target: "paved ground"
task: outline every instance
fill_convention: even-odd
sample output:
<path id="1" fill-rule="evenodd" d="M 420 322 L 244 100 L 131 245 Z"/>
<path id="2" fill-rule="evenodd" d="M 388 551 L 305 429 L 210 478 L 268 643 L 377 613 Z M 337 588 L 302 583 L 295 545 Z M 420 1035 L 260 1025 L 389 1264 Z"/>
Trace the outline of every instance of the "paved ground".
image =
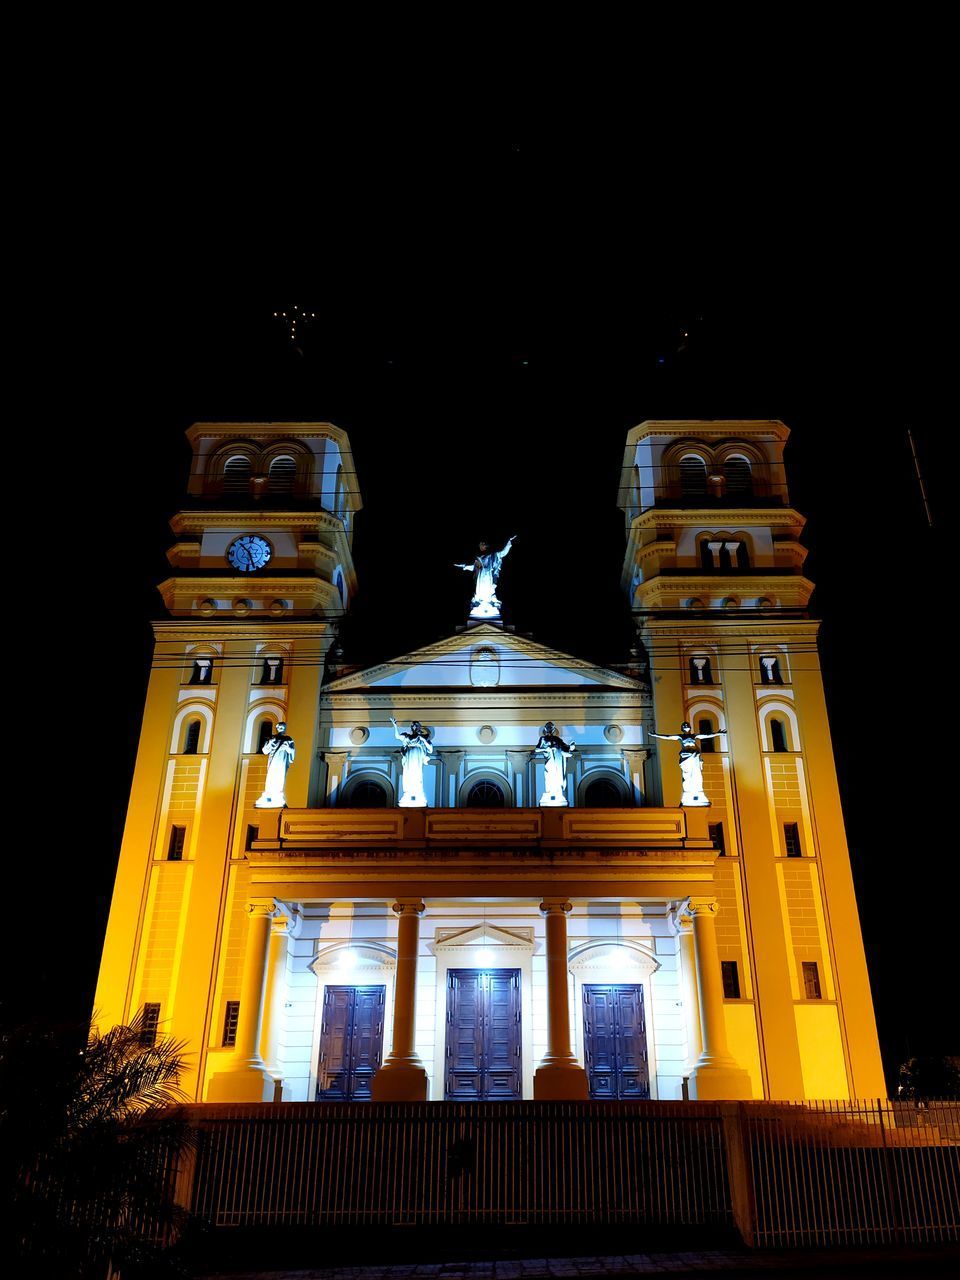
<path id="1" fill-rule="evenodd" d="M 731 1280 L 739 1276 L 760 1280 L 766 1276 L 817 1275 L 818 1280 L 845 1280 L 849 1277 L 912 1277 L 960 1275 L 960 1251 L 940 1249 L 898 1251 L 873 1250 L 760 1253 L 726 1250 L 714 1250 L 587 1257 L 437 1263 L 322 1269 L 216 1273 L 207 1271 L 202 1280 L 213 1280 L 218 1274 L 229 1275 L 231 1280 L 575 1280 L 579 1277 L 613 1277 L 720 1274 Z"/>

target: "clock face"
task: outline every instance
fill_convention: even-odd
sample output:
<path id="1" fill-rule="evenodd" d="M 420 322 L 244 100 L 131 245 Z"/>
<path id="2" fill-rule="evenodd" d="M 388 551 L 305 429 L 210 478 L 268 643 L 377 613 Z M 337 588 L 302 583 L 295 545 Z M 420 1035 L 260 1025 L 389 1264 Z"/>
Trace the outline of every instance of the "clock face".
<path id="1" fill-rule="evenodd" d="M 263 538 L 257 535 L 244 535 L 234 540 L 227 549 L 227 559 L 231 566 L 239 572 L 252 572 L 266 566 L 272 555 L 270 544 Z"/>

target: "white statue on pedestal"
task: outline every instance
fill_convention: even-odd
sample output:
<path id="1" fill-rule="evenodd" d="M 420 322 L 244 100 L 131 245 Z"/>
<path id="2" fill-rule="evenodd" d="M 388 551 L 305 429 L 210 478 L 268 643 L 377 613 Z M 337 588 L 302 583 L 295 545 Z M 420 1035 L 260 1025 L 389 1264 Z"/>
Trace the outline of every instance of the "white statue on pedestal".
<path id="1" fill-rule="evenodd" d="M 412 721 L 409 733 L 399 730 L 396 720 L 391 718 L 396 738 L 404 745 L 401 752 L 402 764 L 402 791 L 399 803 L 400 807 L 426 807 L 423 780 L 423 770 L 434 750 L 428 734 L 419 721 Z"/>
<path id="2" fill-rule="evenodd" d="M 458 563 L 454 566 L 469 572 L 476 572 L 476 577 L 470 617 L 480 619 L 500 618 L 501 603 L 497 596 L 497 586 L 503 558 L 509 553 L 512 543 L 517 539 L 514 534 L 500 551 L 491 552 L 487 543 L 482 540 L 479 545 L 479 552 L 473 563 Z"/>
<path id="3" fill-rule="evenodd" d="M 680 735 L 663 735 L 655 733 L 651 735 L 662 740 L 672 740 L 681 742 L 679 757 L 682 780 L 682 791 L 680 803 L 682 807 L 708 807 L 710 802 L 703 790 L 702 760 L 699 744 L 700 740 L 719 737 L 723 731 L 706 734 L 694 734 L 691 725 L 687 722 L 682 722 Z"/>
<path id="4" fill-rule="evenodd" d="M 286 724 L 280 721 L 276 727 L 276 731 L 261 749 L 268 758 L 268 765 L 264 790 L 254 807 L 261 808 L 282 808 L 286 806 L 285 791 L 285 779 L 287 770 L 295 757 L 295 745 L 293 739 L 285 733 Z"/>
<path id="5" fill-rule="evenodd" d="M 567 743 L 557 734 L 554 722 L 547 722 L 532 755 L 543 755 L 545 762 L 544 766 L 545 786 L 538 802 L 540 807 L 561 807 L 567 805 L 566 790 L 566 763 L 575 749 L 575 743 Z"/>

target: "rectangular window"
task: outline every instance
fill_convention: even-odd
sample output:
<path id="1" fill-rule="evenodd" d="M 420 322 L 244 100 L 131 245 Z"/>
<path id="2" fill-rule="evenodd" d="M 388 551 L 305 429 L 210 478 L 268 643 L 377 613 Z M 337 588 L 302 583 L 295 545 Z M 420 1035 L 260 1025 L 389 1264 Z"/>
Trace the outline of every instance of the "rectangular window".
<path id="1" fill-rule="evenodd" d="M 156 1041 L 160 1015 L 160 1002 L 155 1003 L 145 1003 L 142 1008 L 140 1023 L 140 1043 L 145 1046 L 153 1046 Z"/>
<path id="2" fill-rule="evenodd" d="M 279 684 L 282 678 L 282 672 L 283 666 L 282 659 L 274 657 L 265 658 L 262 669 L 260 684 Z"/>
<path id="3" fill-rule="evenodd" d="M 233 1047 L 236 1043 L 237 1028 L 240 1004 L 239 1000 L 226 1001 L 223 1029 L 222 1042 L 222 1047 Z"/>
<path id="4" fill-rule="evenodd" d="M 183 859 L 183 855 L 186 835 L 186 827 L 175 825 L 171 827 L 168 846 L 167 859 L 173 861 L 179 861 Z"/>
<path id="5" fill-rule="evenodd" d="M 802 857 L 802 852 L 799 831 L 799 827 L 797 823 L 786 823 L 783 825 L 785 850 L 788 857 Z"/>
<path id="6" fill-rule="evenodd" d="M 245 849 L 248 851 L 252 849 L 254 841 L 259 840 L 259 826 L 252 824 L 248 824 L 246 831 L 246 840 Z"/>
<path id="7" fill-rule="evenodd" d="M 723 993 L 724 999 L 741 999 L 741 994 L 738 967 L 738 962 L 724 959 L 721 963 Z"/>
<path id="8" fill-rule="evenodd" d="M 803 961 L 802 966 L 802 973 L 804 989 L 804 998 L 811 1000 L 818 1000 L 822 999 L 819 969 L 816 961 Z"/>
<path id="9" fill-rule="evenodd" d="M 721 857 L 726 855 L 723 822 L 716 823 L 708 824 L 708 835 Z"/>

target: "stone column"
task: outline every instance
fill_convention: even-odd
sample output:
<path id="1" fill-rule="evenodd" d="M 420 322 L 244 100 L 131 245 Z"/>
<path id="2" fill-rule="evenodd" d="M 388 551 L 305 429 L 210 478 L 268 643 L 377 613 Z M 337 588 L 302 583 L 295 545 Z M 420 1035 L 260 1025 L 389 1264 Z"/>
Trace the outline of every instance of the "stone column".
<path id="1" fill-rule="evenodd" d="M 715 898 L 690 897 L 682 910 L 692 918 L 699 1004 L 702 1049 L 690 1078 L 690 1096 L 696 1099 L 748 1099 L 752 1097 L 752 1087 L 748 1073 L 735 1061 L 728 1049 L 723 1002 L 722 977 L 716 939 L 715 917 L 720 906 Z"/>
<path id="2" fill-rule="evenodd" d="M 295 907 L 290 918 L 286 915 L 277 916 L 273 921 L 270 935 L 264 1008 L 260 1045 L 262 1055 L 266 1068 L 277 1082 L 281 1077 L 279 1063 L 280 1031 L 282 1025 L 286 991 L 286 971 L 289 947 L 289 939 L 298 935 L 302 918 Z"/>
<path id="3" fill-rule="evenodd" d="M 571 1043 L 568 974 L 568 953 L 566 915 L 572 908 L 571 902 L 558 898 L 545 898 L 539 908 L 545 915 L 548 1021 L 547 1052 L 534 1076 L 534 1099 L 541 1100 L 587 1099 L 589 1095 L 587 1075 L 573 1054 Z"/>
<path id="4" fill-rule="evenodd" d="M 511 779 L 514 789 L 515 801 L 518 807 L 535 807 L 535 800 L 530 799 L 529 774 L 530 753 L 529 749 L 518 750 L 508 749 L 505 754 L 512 768 L 513 775 Z"/>
<path id="5" fill-rule="evenodd" d="M 343 777 L 347 762 L 350 758 L 350 753 L 341 751 L 324 751 L 323 756 L 327 768 L 326 787 L 326 805 L 338 804 L 344 781 Z"/>
<path id="6" fill-rule="evenodd" d="M 623 750 L 623 754 L 634 793 L 634 798 L 637 805 L 642 806 L 647 803 L 647 793 L 648 789 L 646 778 L 647 763 L 652 753 L 651 748 L 632 748 Z"/>
<path id="7" fill-rule="evenodd" d="M 229 1065 L 211 1077 L 206 1101 L 217 1102 L 253 1102 L 272 1101 L 274 1096 L 274 1079 L 267 1070 L 259 1051 L 263 1015 L 264 983 L 272 918 L 275 912 L 274 899 L 253 899 L 248 904 L 248 932 L 240 992 L 240 1005 L 235 1046 Z"/>
<path id="8" fill-rule="evenodd" d="M 371 1082 L 373 1101 L 426 1101 L 428 1085 L 427 1074 L 415 1050 L 416 981 L 419 945 L 419 919 L 426 907 L 420 899 L 400 899 L 393 904 L 393 909 L 398 915 L 397 963 L 395 981 L 392 1048 L 386 1060 Z"/>
<path id="9" fill-rule="evenodd" d="M 693 930 L 693 918 L 685 907 L 675 911 L 675 923 L 678 934 L 681 974 L 688 1041 L 688 1071 L 694 1067 L 702 1050 L 700 1009 L 697 985 L 697 971 Z"/>
<path id="10" fill-rule="evenodd" d="M 439 807 L 455 807 L 456 799 L 455 794 L 451 799 L 451 781 L 456 782 L 460 765 L 466 753 L 461 750 L 436 750 L 435 755 L 439 760 L 441 768 L 440 797 Z"/>

